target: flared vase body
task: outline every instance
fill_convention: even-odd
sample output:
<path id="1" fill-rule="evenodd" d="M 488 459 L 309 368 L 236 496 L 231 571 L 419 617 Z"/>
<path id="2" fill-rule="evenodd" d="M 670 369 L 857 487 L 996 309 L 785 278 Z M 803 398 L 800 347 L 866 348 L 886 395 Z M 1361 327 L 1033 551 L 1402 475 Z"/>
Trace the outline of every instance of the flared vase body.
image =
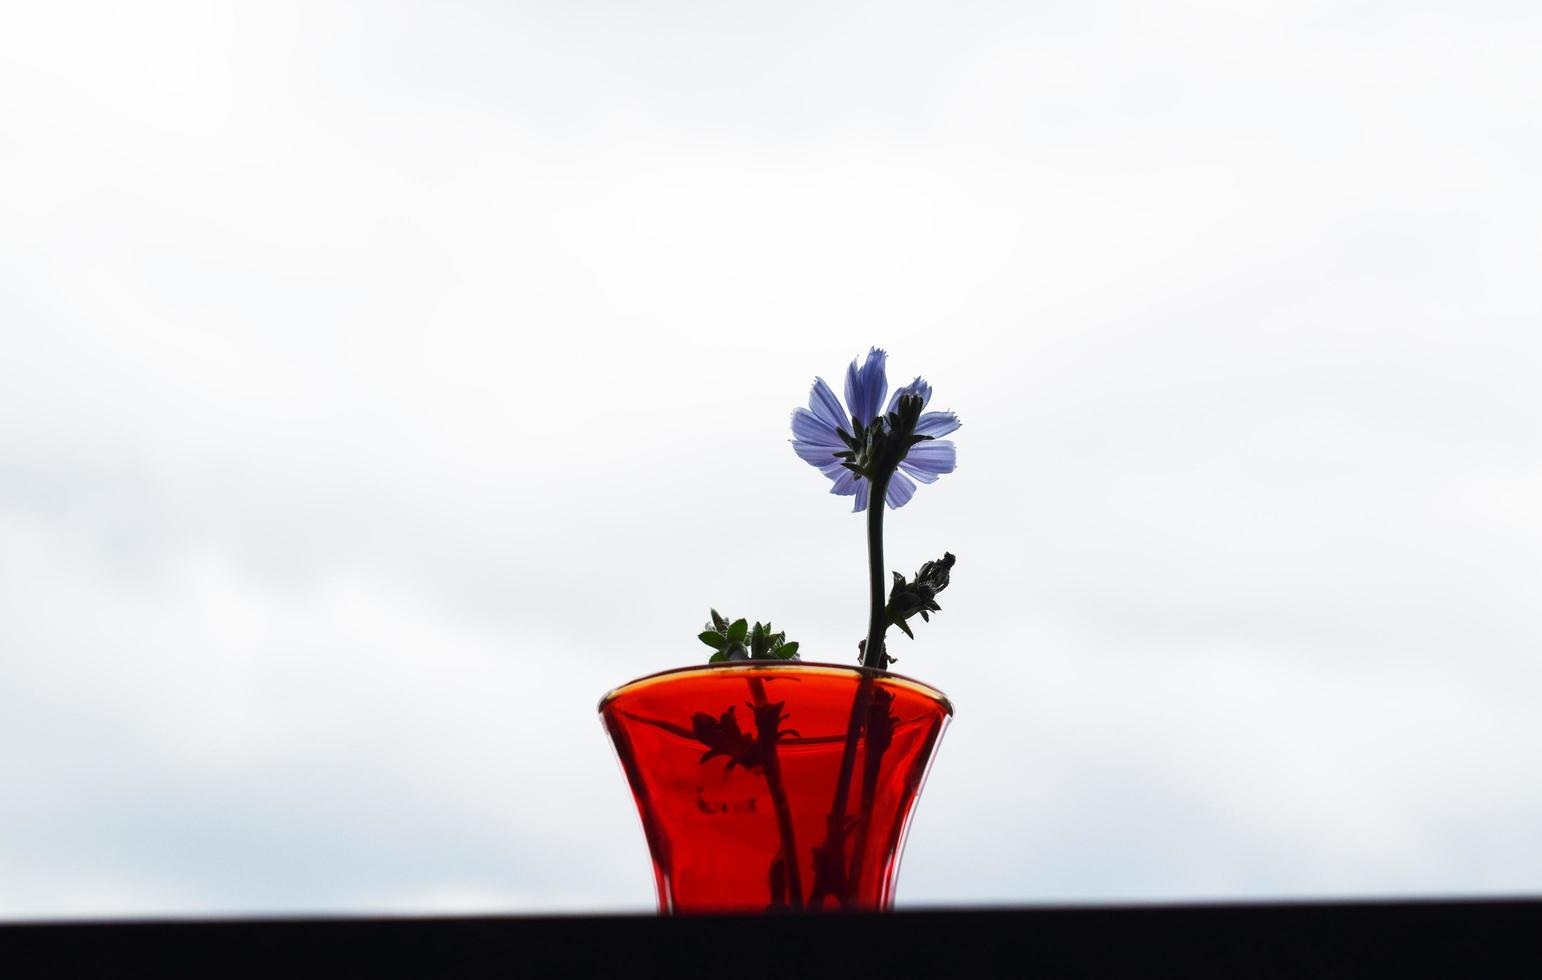
<path id="1" fill-rule="evenodd" d="M 753 661 L 669 671 L 640 679 L 609 693 L 599 708 L 638 807 L 655 871 L 661 913 L 800 910 L 882 910 L 891 906 L 906 829 L 952 707 L 940 691 L 889 672 L 836 665 Z"/>

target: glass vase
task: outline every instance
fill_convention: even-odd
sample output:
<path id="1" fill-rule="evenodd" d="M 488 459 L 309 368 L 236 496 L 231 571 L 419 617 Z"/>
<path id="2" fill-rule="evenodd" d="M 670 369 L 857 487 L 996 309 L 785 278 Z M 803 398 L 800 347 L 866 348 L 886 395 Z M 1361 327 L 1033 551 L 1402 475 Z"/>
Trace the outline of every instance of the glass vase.
<path id="1" fill-rule="evenodd" d="M 598 707 L 638 807 L 654 867 L 660 913 L 823 910 L 882 910 L 891 907 L 906 830 L 938 742 L 953 712 L 947 697 L 926 685 L 886 671 L 816 663 L 748 661 L 672 670 L 639 679 L 607 693 Z"/>

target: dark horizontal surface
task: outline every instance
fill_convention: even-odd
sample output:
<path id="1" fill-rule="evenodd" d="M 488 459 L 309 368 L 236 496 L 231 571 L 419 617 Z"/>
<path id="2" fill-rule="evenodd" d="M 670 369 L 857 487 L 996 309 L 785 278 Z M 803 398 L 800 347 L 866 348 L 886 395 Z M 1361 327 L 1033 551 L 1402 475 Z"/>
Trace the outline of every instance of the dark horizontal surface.
<path id="1" fill-rule="evenodd" d="M 1205 977 L 1542 976 L 1542 899 L 1510 900 L 1040 908 L 916 911 L 877 915 L 680 917 L 608 916 L 242 920 L 186 920 L 0 925 L 0 976 L 363 976 L 468 977 L 551 976 L 681 977 L 886 978 L 902 976 Z"/>

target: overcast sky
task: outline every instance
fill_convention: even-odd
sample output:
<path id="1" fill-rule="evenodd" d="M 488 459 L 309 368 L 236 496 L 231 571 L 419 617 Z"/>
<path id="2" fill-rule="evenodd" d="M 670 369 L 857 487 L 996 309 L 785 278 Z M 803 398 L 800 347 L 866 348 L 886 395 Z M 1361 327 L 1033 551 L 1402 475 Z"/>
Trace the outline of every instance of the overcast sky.
<path id="1" fill-rule="evenodd" d="M 906 573 L 948 548 L 959 556 L 943 613 L 898 648 L 902 669 L 949 692 L 958 709 L 912 826 L 900 904 L 1537 892 L 1542 885 L 1542 188 L 1542 16 L 1534 3 L 1456 3 L 932 4 L 10 4 L 0 16 L 0 916 L 651 909 L 651 872 L 634 807 L 593 710 L 602 692 L 635 676 L 704 659 L 695 636 L 710 606 L 785 626 L 809 659 L 851 660 L 866 624 L 862 522 L 789 447 L 788 412 L 873 343 L 890 350 L 891 378 L 923 374 L 960 418 L 960 466 L 887 521 L 890 564 Z"/>

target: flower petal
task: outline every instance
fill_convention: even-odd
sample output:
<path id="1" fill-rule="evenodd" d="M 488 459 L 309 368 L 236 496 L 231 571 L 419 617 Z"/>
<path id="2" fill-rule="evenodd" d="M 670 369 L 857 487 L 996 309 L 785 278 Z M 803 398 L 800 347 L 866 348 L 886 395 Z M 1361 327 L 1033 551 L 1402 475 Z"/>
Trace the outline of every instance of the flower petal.
<path id="1" fill-rule="evenodd" d="M 847 371 L 845 390 L 847 404 L 855 418 L 863 425 L 870 424 L 877 416 L 887 391 L 886 366 L 886 352 L 875 347 L 870 349 L 865 361 L 860 366 L 855 358 Z"/>
<path id="2" fill-rule="evenodd" d="M 916 484 L 903 473 L 896 472 L 892 476 L 885 492 L 885 499 L 890 509 L 897 509 L 907 503 L 913 496 L 917 488 Z"/>
<path id="3" fill-rule="evenodd" d="M 835 447 L 796 440 L 790 440 L 797 456 L 806 462 L 823 470 L 832 464 L 839 465 L 842 461 L 833 456 L 836 452 L 843 451 L 843 447 Z"/>
<path id="4" fill-rule="evenodd" d="M 855 504 L 853 508 L 853 512 L 858 512 L 865 511 L 868 507 L 871 486 L 870 481 L 863 479 L 858 479 L 856 483 L 855 496 Z"/>
<path id="5" fill-rule="evenodd" d="M 918 444 L 910 449 L 901 465 L 906 466 L 907 473 L 920 470 L 939 475 L 953 472 L 956 467 L 956 445 L 948 440 L 930 440 Z"/>
<path id="6" fill-rule="evenodd" d="M 939 478 L 939 474 L 931 472 L 906 461 L 901 461 L 899 468 L 922 483 L 929 484 L 933 483 Z"/>
<path id="7" fill-rule="evenodd" d="M 953 412 L 928 412 L 921 415 L 915 430 L 915 434 L 936 437 L 947 435 L 959 428 L 961 424 Z"/>
<path id="8" fill-rule="evenodd" d="M 932 392 L 931 386 L 921 377 L 917 376 L 911 383 L 896 390 L 891 397 L 885 410 L 885 414 L 892 413 L 897 409 L 900 398 L 909 394 L 918 394 L 922 399 L 922 408 L 929 402 Z"/>
<path id="9" fill-rule="evenodd" d="M 791 417 L 791 427 L 797 440 L 823 446 L 827 445 L 841 449 L 847 448 L 832 427 L 809 411 L 800 408 L 794 410 Z"/>
<path id="10" fill-rule="evenodd" d="M 859 478 L 848 469 L 841 467 L 838 474 L 833 474 L 834 484 L 829 492 L 838 495 L 850 495 L 859 494 L 859 485 L 865 485 L 865 481 Z"/>
<path id="11" fill-rule="evenodd" d="M 843 430 L 851 434 L 851 422 L 839 400 L 824 380 L 818 376 L 810 390 L 809 408 L 815 416 L 833 429 Z"/>

